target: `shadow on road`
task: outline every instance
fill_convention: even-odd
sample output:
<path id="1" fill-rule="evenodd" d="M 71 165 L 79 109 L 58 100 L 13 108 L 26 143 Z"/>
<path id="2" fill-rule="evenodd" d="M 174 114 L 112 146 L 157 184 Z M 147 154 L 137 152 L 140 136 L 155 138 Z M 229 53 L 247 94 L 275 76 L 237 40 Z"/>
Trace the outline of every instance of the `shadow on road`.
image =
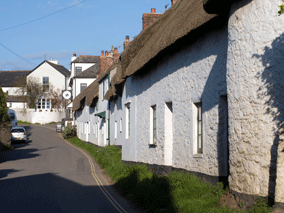
<path id="1" fill-rule="evenodd" d="M 22 212 L 23 210 L 26 212 L 37 212 L 46 213 L 65 212 L 71 213 L 74 212 L 105 212 L 109 213 L 118 212 L 101 191 L 98 186 L 85 186 L 50 173 L 45 174 L 35 175 L 29 176 L 2 180 L 0 180 L 1 202 L 1 212 Z M 133 212 L 133 210 L 125 209 L 128 212 Z M 109 190 L 109 186 L 103 186 L 108 190 Z M 122 204 L 116 199 L 120 205 Z"/>

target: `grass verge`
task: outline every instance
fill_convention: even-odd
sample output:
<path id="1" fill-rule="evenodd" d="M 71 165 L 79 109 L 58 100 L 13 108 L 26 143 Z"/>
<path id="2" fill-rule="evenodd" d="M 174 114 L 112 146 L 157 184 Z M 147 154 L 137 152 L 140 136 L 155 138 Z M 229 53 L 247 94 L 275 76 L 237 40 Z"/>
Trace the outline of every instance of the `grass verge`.
<path id="1" fill-rule="evenodd" d="M 14 150 L 13 146 L 5 144 L 2 144 L 2 149 L 1 147 L 0 151 L 13 150 Z"/>
<path id="2" fill-rule="evenodd" d="M 24 121 L 18 120 L 17 119 L 17 123 L 20 124 L 32 124 L 32 123 Z"/>
<path id="3" fill-rule="evenodd" d="M 215 187 L 199 179 L 195 175 L 183 172 L 173 172 L 166 176 L 159 176 L 148 170 L 147 165 L 135 165 L 129 166 L 121 162 L 121 150 L 114 146 L 101 147 L 99 148 L 92 144 L 88 144 L 80 140 L 76 136 L 68 140 L 75 145 L 86 150 L 98 163 L 106 173 L 115 183 L 127 198 L 137 203 L 139 206 L 152 212 L 186 212 L 203 213 L 207 212 L 216 213 L 246 212 L 251 213 L 268 213 L 272 211 L 262 199 L 258 199 L 255 205 L 246 211 L 242 211 L 237 209 L 230 209 L 226 207 L 222 207 L 219 203 L 221 197 L 224 192 L 222 183 L 218 183 Z"/>

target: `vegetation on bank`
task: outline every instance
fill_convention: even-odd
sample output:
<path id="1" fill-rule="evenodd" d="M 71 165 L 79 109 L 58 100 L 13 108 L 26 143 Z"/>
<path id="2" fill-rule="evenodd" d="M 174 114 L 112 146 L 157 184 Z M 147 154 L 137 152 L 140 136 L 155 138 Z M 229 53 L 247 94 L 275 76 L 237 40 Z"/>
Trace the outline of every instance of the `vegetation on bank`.
<path id="1" fill-rule="evenodd" d="M 121 162 L 121 149 L 114 146 L 101 147 L 97 147 L 92 144 L 86 143 L 80 140 L 76 137 L 73 137 L 68 140 L 75 145 L 86 150 L 98 163 L 101 167 L 112 180 L 124 195 L 129 199 L 137 203 L 139 206 L 152 212 L 187 212 L 202 213 L 206 212 L 217 213 L 245 212 L 250 213 L 266 213 L 271 212 L 271 208 L 269 208 L 263 199 L 259 198 L 253 207 L 245 211 L 237 209 L 231 209 L 220 205 L 220 198 L 224 193 L 223 184 L 219 183 L 215 186 L 213 186 L 208 183 L 204 182 L 192 174 L 183 172 L 173 172 L 166 176 L 159 176 L 151 171 L 149 171 L 146 165 L 134 165 L 130 166 Z"/>

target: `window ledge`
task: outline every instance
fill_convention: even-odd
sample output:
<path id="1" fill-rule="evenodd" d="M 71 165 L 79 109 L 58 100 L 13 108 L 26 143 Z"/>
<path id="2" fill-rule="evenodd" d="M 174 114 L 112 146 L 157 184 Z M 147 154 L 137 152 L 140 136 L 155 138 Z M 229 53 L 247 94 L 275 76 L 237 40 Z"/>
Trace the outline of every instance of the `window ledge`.
<path id="1" fill-rule="evenodd" d="M 196 158 L 203 158 L 203 154 L 193 154 L 193 157 Z"/>
<path id="2" fill-rule="evenodd" d="M 158 145 L 156 144 L 149 144 L 150 147 L 156 147 Z"/>

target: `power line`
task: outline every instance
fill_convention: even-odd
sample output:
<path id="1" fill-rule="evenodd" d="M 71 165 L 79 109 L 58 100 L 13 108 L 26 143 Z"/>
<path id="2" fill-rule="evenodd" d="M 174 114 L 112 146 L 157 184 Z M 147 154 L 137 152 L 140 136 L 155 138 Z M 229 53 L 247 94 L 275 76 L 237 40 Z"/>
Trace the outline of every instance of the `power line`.
<path id="1" fill-rule="evenodd" d="M 0 45 L 10 52 L 18 57 L 24 61 L 30 64 L 31 65 L 37 65 L 32 62 L 24 58 L 13 51 L 1 43 L 0 44 Z"/>
<path id="2" fill-rule="evenodd" d="M 36 64 L 31 61 L 27 59 L 26 59 L 13 51 L 1 43 L 0 42 L 0 46 L 4 47 L 4 48 L 21 59 L 27 63 L 29 63 L 29 64 L 34 66 L 38 66 L 38 64 Z M 44 70 L 45 72 L 51 75 L 55 75 L 49 70 L 41 67 L 40 69 Z"/>
<path id="3" fill-rule="evenodd" d="M 86 1 L 88 0 L 84 0 L 80 2 L 70 6 L 66 8 L 62 9 L 58 11 L 42 17 L 35 19 L 31 21 L 26 22 L 18 25 L 16 25 L 12 27 L 5 28 L 0 30 L 0 32 L 11 29 L 21 26 L 37 21 L 53 15 L 66 10 L 73 7 Z"/>

